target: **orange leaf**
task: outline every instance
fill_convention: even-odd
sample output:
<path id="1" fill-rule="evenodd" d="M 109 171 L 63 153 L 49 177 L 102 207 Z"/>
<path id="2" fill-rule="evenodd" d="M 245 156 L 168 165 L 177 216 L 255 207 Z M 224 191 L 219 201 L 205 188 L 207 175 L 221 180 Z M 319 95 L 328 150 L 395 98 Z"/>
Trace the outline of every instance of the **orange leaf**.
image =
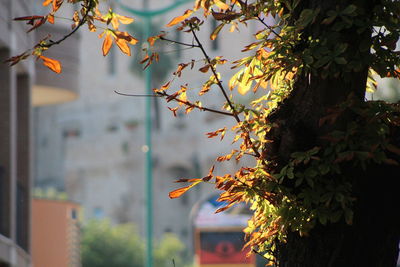
<path id="1" fill-rule="evenodd" d="M 62 68 L 60 62 L 56 60 L 43 56 L 38 56 L 43 60 L 43 64 L 53 71 L 57 73 L 61 73 Z"/>
<path id="2" fill-rule="evenodd" d="M 52 3 L 53 11 L 54 12 L 55 12 L 60 8 L 63 3 L 64 0 L 53 0 L 53 5 Z"/>
<path id="3" fill-rule="evenodd" d="M 228 209 L 236 203 L 233 202 L 229 204 L 216 210 L 215 213 L 219 213 L 224 211 Z"/>
<path id="4" fill-rule="evenodd" d="M 180 16 L 174 18 L 165 26 L 169 27 L 173 26 L 184 20 L 190 16 L 193 12 L 193 10 L 189 9 L 187 10 L 186 10 L 184 14 Z"/>
<path id="5" fill-rule="evenodd" d="M 54 15 L 49 14 L 47 17 L 47 21 L 52 24 L 54 24 Z"/>
<path id="6" fill-rule="evenodd" d="M 45 6 L 49 5 L 53 0 L 45 0 L 42 5 Z"/>
<path id="7" fill-rule="evenodd" d="M 169 195 L 169 196 L 171 199 L 180 197 L 182 195 L 186 192 L 191 188 L 199 183 L 200 182 L 194 182 L 194 183 L 188 186 L 181 188 L 175 190 L 170 192 Z"/>
<path id="8" fill-rule="evenodd" d="M 128 45 L 126 40 L 122 39 L 115 39 L 115 41 L 120 50 L 125 54 L 129 56 L 131 56 L 131 51 L 129 46 Z"/>
<path id="9" fill-rule="evenodd" d="M 180 179 L 179 179 L 173 182 L 178 183 L 188 183 L 199 182 L 202 180 L 197 178 L 191 179 L 182 178 Z"/>
<path id="10" fill-rule="evenodd" d="M 112 39 L 110 35 L 111 34 L 106 34 L 106 36 L 103 42 L 102 48 L 103 56 L 106 56 L 109 52 L 111 48 L 112 44 Z"/>
<path id="11" fill-rule="evenodd" d="M 126 32 L 114 31 L 114 33 L 117 37 L 125 40 L 129 43 L 133 45 L 134 45 L 139 41 L 133 37 L 128 33 Z"/>
<path id="12" fill-rule="evenodd" d="M 208 72 L 208 71 L 210 67 L 210 65 L 208 64 L 204 66 L 199 69 L 199 71 L 203 72 L 204 73 Z"/>

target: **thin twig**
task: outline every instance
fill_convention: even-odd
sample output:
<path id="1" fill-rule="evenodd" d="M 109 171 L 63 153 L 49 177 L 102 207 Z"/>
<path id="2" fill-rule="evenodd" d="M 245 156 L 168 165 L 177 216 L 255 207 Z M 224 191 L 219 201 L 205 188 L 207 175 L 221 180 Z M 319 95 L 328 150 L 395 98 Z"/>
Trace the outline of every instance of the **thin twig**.
<path id="1" fill-rule="evenodd" d="M 188 101 L 186 101 L 176 98 L 171 99 L 179 103 L 181 103 L 189 107 L 192 107 L 198 109 L 202 111 L 206 111 L 223 115 L 228 116 L 234 116 L 234 114 L 232 113 L 221 111 L 205 107 L 200 106 L 195 104 Z M 161 92 L 153 95 L 143 94 L 129 94 L 123 93 L 116 91 L 114 91 L 116 94 L 125 96 L 138 97 L 168 97 L 172 96 L 164 92 Z"/>
<path id="2" fill-rule="evenodd" d="M 136 97 L 160 97 L 159 95 L 141 94 L 128 94 L 119 92 L 115 90 L 114 91 L 115 93 L 119 95 L 125 96 Z"/>
<path id="3" fill-rule="evenodd" d="M 160 40 L 167 41 L 172 43 L 181 45 L 186 46 L 193 48 L 199 47 L 198 45 L 185 43 L 183 42 L 172 40 L 161 36 L 160 39 Z"/>
<path id="4" fill-rule="evenodd" d="M 272 27 L 265 23 L 264 18 L 262 18 L 259 16 L 257 16 L 257 19 L 266 27 L 273 33 L 281 39 L 282 39 L 282 36 L 281 36 L 275 31 L 274 30 Z"/>
<path id="5" fill-rule="evenodd" d="M 267 258 L 258 251 L 254 249 L 252 249 L 253 252 L 257 254 L 266 259 L 269 259 Z"/>

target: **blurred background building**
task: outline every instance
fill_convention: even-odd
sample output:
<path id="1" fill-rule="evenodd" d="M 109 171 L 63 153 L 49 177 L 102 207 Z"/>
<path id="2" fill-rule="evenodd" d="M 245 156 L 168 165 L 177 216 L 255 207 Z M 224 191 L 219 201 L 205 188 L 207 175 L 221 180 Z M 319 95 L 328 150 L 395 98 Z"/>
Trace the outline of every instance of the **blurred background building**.
<path id="1" fill-rule="evenodd" d="M 63 105 L 40 107 L 35 109 L 35 187 L 53 187 L 66 192 L 71 200 L 82 203 L 84 219 L 109 218 L 116 224 L 134 222 L 143 236 L 145 229 L 145 140 L 145 115 L 144 98 L 130 97 L 118 95 L 115 91 L 131 94 L 145 94 L 142 69 L 138 63 L 142 57 L 140 43 L 135 47 L 132 58 L 122 54 L 117 47 L 113 47 L 108 57 L 101 57 L 101 40 L 94 34 L 84 29 L 80 35 L 79 72 L 75 77 L 80 89 L 80 95 L 77 100 Z M 194 111 L 186 116 L 180 110 L 175 118 L 166 106 L 175 107 L 176 103 L 166 104 L 164 100 L 155 98 L 152 104 L 153 138 L 154 208 L 154 237 L 161 237 L 164 233 L 175 232 L 193 254 L 192 209 L 195 203 L 207 198 L 213 189 L 211 185 L 197 187 L 187 194 L 178 199 L 170 200 L 167 194 L 178 186 L 172 182 L 179 178 L 201 177 L 206 175 L 216 157 L 231 152 L 231 139 L 224 142 L 208 139 L 204 133 L 216 130 L 222 126 L 232 126 L 235 121 L 216 114 Z M 161 62 L 153 67 L 153 87 L 159 86 L 170 78 L 177 63 L 203 59 L 201 52 L 194 49 L 188 50 L 175 44 L 163 43 L 159 48 Z M 223 55 L 229 59 L 234 59 L 241 49 L 241 45 L 251 40 L 251 36 L 237 33 L 233 33 L 220 40 L 211 41 L 209 37 L 216 25 L 209 22 L 199 35 L 211 56 Z M 188 3 L 153 20 L 152 30 L 155 35 L 172 17 L 180 15 L 187 9 L 192 7 L 193 3 L 189 0 Z M 176 86 L 187 83 L 193 88 L 200 88 L 210 74 L 188 72 Z M 219 109 L 224 100 L 217 88 L 213 88 L 212 92 L 201 100 L 209 106 Z M 143 36 L 142 23 L 136 16 L 133 25 L 125 28 L 135 37 Z M 192 36 L 168 29 L 170 38 L 190 43 Z M 216 168 L 220 174 L 234 171 L 237 167 L 233 160 Z M 148 1 L 149 7 L 155 9 L 167 6 L 175 1 Z M 143 6 L 143 0 L 124 1 L 130 6 L 139 8 Z M 115 3 L 107 1 L 119 13 L 130 16 Z M 223 76 L 233 72 L 228 67 L 221 70 Z M 199 68 L 203 66 L 202 61 L 195 67 Z M 193 92 L 191 96 L 195 98 L 197 93 Z M 245 97 L 240 101 L 249 101 Z"/>
<path id="2" fill-rule="evenodd" d="M 80 252 L 80 237 L 79 206 L 75 203 L 61 199 L 45 198 L 34 198 L 32 202 L 32 261 L 34 266 L 41 267 L 81 267 Z"/>

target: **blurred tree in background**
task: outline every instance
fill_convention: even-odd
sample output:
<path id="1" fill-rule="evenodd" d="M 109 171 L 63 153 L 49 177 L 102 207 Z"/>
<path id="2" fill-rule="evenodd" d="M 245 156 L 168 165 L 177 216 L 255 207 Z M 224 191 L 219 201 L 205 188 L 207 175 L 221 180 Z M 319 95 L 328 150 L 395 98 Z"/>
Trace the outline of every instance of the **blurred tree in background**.
<path id="1" fill-rule="evenodd" d="M 108 220 L 93 220 L 84 226 L 81 244 L 82 246 L 82 267 L 144 267 L 144 242 L 137 232 L 133 224 L 126 224 L 113 226 Z M 155 266 L 160 267 L 174 267 L 173 260 L 176 266 L 184 266 L 184 261 L 181 255 L 184 249 L 184 245 L 179 241 L 175 235 L 171 234 L 166 234 L 155 246 Z"/>

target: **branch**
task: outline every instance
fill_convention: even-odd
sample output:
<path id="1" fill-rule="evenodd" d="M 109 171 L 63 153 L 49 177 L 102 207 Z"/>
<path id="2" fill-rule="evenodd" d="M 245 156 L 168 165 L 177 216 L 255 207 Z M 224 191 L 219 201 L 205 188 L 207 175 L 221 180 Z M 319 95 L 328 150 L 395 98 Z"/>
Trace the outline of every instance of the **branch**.
<path id="1" fill-rule="evenodd" d="M 173 40 L 165 38 L 161 36 L 160 39 L 160 40 L 167 41 L 172 43 L 181 45 L 190 47 L 191 48 L 196 48 L 200 47 L 198 45 L 185 43 L 178 41 Z"/>
<path id="2" fill-rule="evenodd" d="M 217 82 L 217 84 L 225 98 L 232 111 L 235 118 L 238 123 L 241 122 L 241 121 L 237 114 L 236 113 L 235 109 L 226 92 L 216 72 L 216 70 L 213 64 L 211 64 L 211 60 L 200 41 L 199 40 L 193 28 L 191 26 L 191 31 L 196 41 L 198 48 L 200 48 L 207 62 L 210 66 L 214 76 Z"/>
<path id="3" fill-rule="evenodd" d="M 257 16 L 257 19 L 266 27 L 273 33 L 281 39 L 282 39 L 282 36 L 280 35 L 275 31 L 274 30 L 272 27 L 265 23 L 264 18 L 262 18 L 259 16 Z"/>
<path id="4" fill-rule="evenodd" d="M 53 45 L 57 45 L 59 44 L 74 34 L 80 27 L 86 23 L 86 20 L 92 7 L 92 5 L 94 2 L 95 1 L 90 1 L 88 6 L 87 7 L 87 11 L 79 22 L 77 26 L 69 33 L 58 40 L 56 41 L 49 40 L 49 43 L 44 44 L 38 46 L 45 48 L 49 48 L 53 46 Z"/>
<path id="5" fill-rule="evenodd" d="M 209 64 L 215 79 L 217 82 L 217 84 L 233 113 L 232 114 L 235 119 L 238 123 L 242 123 L 238 115 L 235 110 L 235 109 L 224 88 L 219 78 L 218 77 L 216 70 L 213 64 L 211 64 L 211 60 L 200 41 L 199 40 L 192 26 L 190 27 L 191 31 L 195 39 L 198 46 L 201 50 L 208 64 Z M 261 158 L 261 155 L 251 140 L 250 135 L 250 134 L 247 128 L 242 125 L 241 128 L 242 130 L 245 134 L 245 138 L 255 154 L 257 158 L 261 160 L 264 166 L 266 166 L 267 165 L 265 161 Z"/>
<path id="6" fill-rule="evenodd" d="M 183 104 L 189 107 L 192 107 L 198 109 L 202 111 L 206 111 L 219 114 L 221 115 L 230 116 L 234 116 L 234 114 L 232 113 L 221 111 L 205 107 L 200 106 L 193 103 L 176 98 L 172 98 L 172 100 Z M 113 91 L 119 95 L 135 97 L 170 97 L 173 95 L 170 95 L 165 92 L 160 92 L 156 94 L 152 95 L 140 94 L 128 94 L 117 92 L 119 91 Z"/>

